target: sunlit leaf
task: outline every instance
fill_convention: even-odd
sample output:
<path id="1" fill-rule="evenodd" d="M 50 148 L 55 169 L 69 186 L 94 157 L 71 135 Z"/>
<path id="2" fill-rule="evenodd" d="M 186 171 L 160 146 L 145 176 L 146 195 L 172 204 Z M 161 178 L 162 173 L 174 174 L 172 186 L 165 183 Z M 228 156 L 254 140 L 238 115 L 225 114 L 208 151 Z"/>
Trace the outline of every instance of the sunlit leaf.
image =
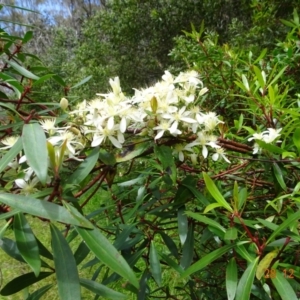
<path id="1" fill-rule="evenodd" d="M 212 196 L 220 205 L 226 209 L 231 212 L 233 212 L 233 210 L 224 198 L 212 180 L 205 172 L 203 172 L 203 176 L 206 186 L 208 190 Z"/>
<path id="2" fill-rule="evenodd" d="M 7 60 L 3 58 L 2 59 L 7 63 L 15 70 L 21 75 L 27 78 L 33 79 L 38 81 L 39 77 L 35 75 L 17 63 L 11 60 Z"/>

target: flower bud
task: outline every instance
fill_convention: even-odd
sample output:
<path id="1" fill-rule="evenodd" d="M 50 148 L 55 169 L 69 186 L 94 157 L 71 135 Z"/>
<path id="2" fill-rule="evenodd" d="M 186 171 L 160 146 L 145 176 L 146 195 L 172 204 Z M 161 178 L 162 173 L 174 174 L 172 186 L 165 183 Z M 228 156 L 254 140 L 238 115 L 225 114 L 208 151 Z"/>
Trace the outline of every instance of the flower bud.
<path id="1" fill-rule="evenodd" d="M 67 99 L 66 98 L 62 98 L 60 102 L 60 107 L 64 110 L 66 110 L 68 106 L 69 103 Z"/>

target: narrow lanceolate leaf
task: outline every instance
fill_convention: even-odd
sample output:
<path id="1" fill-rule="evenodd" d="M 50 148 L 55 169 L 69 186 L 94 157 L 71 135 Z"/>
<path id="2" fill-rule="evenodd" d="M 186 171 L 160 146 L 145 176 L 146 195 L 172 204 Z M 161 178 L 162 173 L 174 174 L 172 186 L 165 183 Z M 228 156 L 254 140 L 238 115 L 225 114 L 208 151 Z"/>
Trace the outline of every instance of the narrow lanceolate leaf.
<path id="1" fill-rule="evenodd" d="M 300 219 L 300 210 L 298 210 L 298 211 L 290 216 L 280 225 L 278 227 L 271 235 L 267 241 L 266 245 L 267 244 L 271 241 L 287 227 L 293 223 Z"/>
<path id="2" fill-rule="evenodd" d="M 226 271 L 226 283 L 227 299 L 230 300 L 234 300 L 236 292 L 238 279 L 237 274 L 237 268 L 236 261 L 234 257 L 232 257 L 227 266 Z"/>
<path id="3" fill-rule="evenodd" d="M 267 254 L 265 256 L 259 263 L 256 272 L 256 277 L 259 281 L 262 278 L 266 271 L 269 267 L 273 259 L 277 256 L 278 252 L 278 250 L 273 250 L 275 251 L 270 252 Z"/>
<path id="4" fill-rule="evenodd" d="M 286 186 L 283 176 L 282 172 L 280 168 L 277 163 L 273 163 L 273 171 L 275 176 L 277 180 L 277 181 L 283 190 L 286 190 L 287 187 Z"/>
<path id="5" fill-rule="evenodd" d="M 127 296 L 121 293 L 115 291 L 109 288 L 104 285 L 94 281 L 82 278 L 80 278 L 80 284 L 87 289 L 100 296 L 104 298 L 102 299 L 120 300 L 127 299 Z"/>
<path id="6" fill-rule="evenodd" d="M 94 167 L 98 159 L 99 155 L 99 147 L 95 147 L 88 157 L 84 160 L 70 177 L 69 177 L 67 182 L 70 183 L 74 184 L 78 184 L 82 181 L 88 176 L 90 172 Z"/>
<path id="7" fill-rule="evenodd" d="M 298 126 L 294 132 L 293 136 L 293 140 L 294 144 L 296 147 L 298 151 L 299 154 L 300 152 L 300 129 Z"/>
<path id="8" fill-rule="evenodd" d="M 52 288 L 53 285 L 51 284 L 49 284 L 37 290 L 30 295 L 28 297 L 26 300 L 35 300 L 46 299 L 43 297 L 46 292 L 51 288 Z"/>
<path id="9" fill-rule="evenodd" d="M 188 232 L 187 238 L 183 246 L 182 255 L 180 262 L 180 266 L 184 269 L 187 269 L 191 264 L 193 260 L 194 250 L 194 230 L 193 226 L 190 226 Z"/>
<path id="10" fill-rule="evenodd" d="M 39 77 L 35 75 L 34 74 L 23 67 L 15 62 L 11 60 L 2 59 L 7 63 L 21 75 L 27 78 L 33 79 L 38 81 Z"/>
<path id="11" fill-rule="evenodd" d="M 225 234 L 226 230 L 222 225 L 221 225 L 217 222 L 209 218 L 198 213 L 190 212 L 188 212 L 190 211 L 186 212 L 186 215 L 191 217 L 196 220 L 197 220 L 205 224 L 210 225 L 224 232 Z"/>
<path id="12" fill-rule="evenodd" d="M 185 241 L 187 237 L 188 229 L 188 220 L 186 215 L 185 214 L 185 208 L 184 206 L 180 208 L 179 208 L 177 216 L 178 222 L 178 231 L 180 239 L 181 244 L 184 245 Z"/>
<path id="13" fill-rule="evenodd" d="M 25 124 L 23 128 L 22 138 L 25 155 L 27 159 L 27 162 L 31 168 L 32 168 L 42 184 L 46 183 L 48 171 L 48 154 L 46 137 L 44 131 L 38 123 L 33 123 L 29 124 Z"/>
<path id="14" fill-rule="evenodd" d="M 204 268 L 209 264 L 220 257 L 226 253 L 232 248 L 236 245 L 234 244 L 229 244 L 231 245 L 226 245 L 208 254 L 203 257 L 197 262 L 191 266 L 186 270 L 182 273 L 181 277 L 186 277 Z"/>
<path id="15" fill-rule="evenodd" d="M 234 211 L 224 198 L 216 186 L 211 178 L 204 172 L 203 173 L 203 177 L 207 188 L 210 193 L 215 200 L 223 207 L 229 211 L 232 212 Z"/>
<path id="16" fill-rule="evenodd" d="M 21 255 L 31 268 L 37 277 L 39 275 L 41 266 L 41 260 L 39 254 L 39 249 L 38 244 L 32 231 L 23 213 L 18 213 L 14 218 L 14 232 L 16 240 L 17 246 Z"/>
<path id="17" fill-rule="evenodd" d="M 17 141 L 4 156 L 1 157 L 0 164 L 0 173 L 4 170 L 13 159 L 19 154 L 23 147 L 22 140 L 20 137 Z"/>
<path id="18" fill-rule="evenodd" d="M 162 276 L 162 272 L 159 257 L 158 255 L 153 241 L 151 241 L 150 252 L 149 260 L 150 262 L 150 267 L 151 273 L 158 286 L 161 286 Z"/>
<path id="19" fill-rule="evenodd" d="M 51 231 L 52 243 L 52 247 L 54 258 L 54 262 L 59 294 L 61 300 L 72 300 L 81 299 L 79 277 L 78 272 L 76 264 L 75 259 L 69 245 L 60 231 L 52 224 L 50 226 Z"/>
<path id="20" fill-rule="evenodd" d="M 256 271 L 256 268 L 259 258 L 258 256 L 248 267 L 243 274 L 239 282 L 236 293 L 236 300 L 246 300 L 250 299 L 251 289 L 254 279 Z"/>
<path id="21" fill-rule="evenodd" d="M 20 276 L 16 278 L 15 278 L 11 281 L 1 290 L 0 295 L 4 296 L 8 296 L 14 294 L 31 285 L 53 274 L 53 272 L 40 272 L 39 276 L 37 278 L 33 272 L 32 272 Z"/>
<path id="22" fill-rule="evenodd" d="M 26 213 L 53 221 L 58 221 L 67 224 L 82 226 L 86 226 L 79 221 L 65 208 L 56 204 L 31 198 L 28 196 L 17 195 L 17 194 L 0 193 L 0 202 L 10 206 L 19 210 Z"/>
<path id="23" fill-rule="evenodd" d="M 80 226 L 87 228 L 93 229 L 93 225 L 79 212 L 76 208 L 64 201 L 63 202 L 62 200 L 63 204 L 73 217 L 79 222 Z"/>
<path id="24" fill-rule="evenodd" d="M 280 271 L 276 271 L 276 277 L 275 275 L 273 279 L 272 277 L 271 279 L 274 285 L 282 300 L 295 300 L 300 299 L 296 296 L 295 292 L 291 286 L 289 282 L 285 277 Z"/>
<path id="25" fill-rule="evenodd" d="M 93 253 L 97 256 L 96 257 L 109 267 L 112 270 L 129 281 L 133 285 L 138 288 L 139 286 L 138 281 L 134 273 L 126 261 L 116 249 L 104 235 L 96 228 L 92 230 L 88 230 L 78 227 L 76 229 L 79 234 Z"/>

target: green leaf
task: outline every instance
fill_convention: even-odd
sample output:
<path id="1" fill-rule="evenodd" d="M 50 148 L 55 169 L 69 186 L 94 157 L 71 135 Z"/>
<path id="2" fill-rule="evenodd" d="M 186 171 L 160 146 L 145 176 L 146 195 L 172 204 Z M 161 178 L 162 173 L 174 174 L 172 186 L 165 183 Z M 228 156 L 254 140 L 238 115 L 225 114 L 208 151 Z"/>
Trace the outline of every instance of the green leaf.
<path id="1" fill-rule="evenodd" d="M 27 196 L 18 195 L 16 194 L 0 193 L 0 202 L 1 202 L 12 207 L 29 214 L 54 221 L 63 222 L 61 223 L 82 226 L 84 226 L 80 222 L 69 213 L 67 209 L 59 205 L 45 201 L 38 200 Z"/>
<path id="2" fill-rule="evenodd" d="M 39 254 L 39 248 L 37 242 L 28 222 L 25 217 L 22 213 L 18 213 L 14 218 L 14 232 L 17 246 L 21 255 L 31 268 L 37 277 L 38 277 L 41 267 L 41 260 Z"/>
<path id="3" fill-rule="evenodd" d="M 234 257 L 232 257 L 229 262 L 226 269 L 226 283 L 227 299 L 230 300 L 234 300 L 237 288 L 238 279 L 237 274 L 237 268 L 236 261 Z"/>
<path id="4" fill-rule="evenodd" d="M 4 156 L 1 157 L 0 164 L 0 173 L 5 169 L 10 162 L 12 162 L 15 157 L 19 154 L 23 147 L 22 140 L 20 137 L 15 144 L 10 148 L 8 152 L 6 152 Z"/>
<path id="5" fill-rule="evenodd" d="M 293 141 L 295 146 L 297 147 L 298 153 L 300 153 L 300 128 L 298 127 L 297 127 L 294 132 L 293 137 Z"/>
<path id="6" fill-rule="evenodd" d="M 24 262 L 25 262 L 18 249 L 15 241 L 9 239 L 4 237 L 0 241 L 0 246 L 3 251 L 8 255 L 18 261 L 23 263 Z"/>
<path id="7" fill-rule="evenodd" d="M 212 196 L 219 204 L 230 212 L 233 212 L 233 210 L 224 198 L 210 177 L 204 172 L 203 171 L 203 176 L 206 186 L 208 190 Z"/>
<path id="8" fill-rule="evenodd" d="M 284 67 L 279 71 L 279 72 L 272 80 L 268 85 L 268 88 L 271 84 L 272 86 L 283 74 L 288 66 L 288 65 Z"/>
<path id="9" fill-rule="evenodd" d="M 191 266 L 186 270 L 182 273 L 181 277 L 184 278 L 204 268 L 212 262 L 220 257 L 225 254 L 229 250 L 235 246 L 235 244 L 229 244 L 231 245 L 226 245 L 218 249 L 217 249 L 201 258 L 200 260 Z"/>
<path id="10" fill-rule="evenodd" d="M 211 203 L 213 204 L 209 204 L 205 209 L 203 213 L 205 214 L 214 209 L 219 207 L 223 207 L 224 206 L 218 203 Z"/>
<path id="11" fill-rule="evenodd" d="M 195 243 L 194 236 L 194 228 L 193 226 L 189 226 L 188 234 L 182 249 L 182 256 L 180 261 L 180 265 L 183 269 L 187 269 L 191 264 L 193 260 L 194 252 L 194 241 Z"/>
<path id="12" fill-rule="evenodd" d="M 63 203 L 63 204 L 73 217 L 77 220 L 80 225 L 81 226 L 87 228 L 93 229 L 93 225 L 91 224 L 89 220 L 88 220 L 74 207 L 70 204 L 69 205 L 66 201 L 62 201 Z"/>
<path id="13" fill-rule="evenodd" d="M 82 182 L 89 174 L 94 167 L 97 162 L 99 155 L 99 147 L 95 147 L 91 153 L 87 157 L 78 167 L 75 171 L 68 179 L 67 183 L 72 184 L 78 184 Z"/>
<path id="14" fill-rule="evenodd" d="M 40 300 L 43 295 L 51 288 L 54 286 L 51 284 L 49 284 L 45 286 L 35 291 L 35 292 L 28 296 L 29 297 L 25 300 Z"/>
<path id="15" fill-rule="evenodd" d="M 297 300 L 299 299 L 296 295 L 293 289 L 288 281 L 283 274 L 279 271 L 278 271 L 274 277 L 275 278 L 271 278 L 272 281 L 282 300 Z"/>
<path id="16" fill-rule="evenodd" d="M 106 151 L 105 149 L 101 148 L 99 152 L 99 157 L 102 162 L 108 166 L 114 166 L 116 164 L 116 160 L 113 154 Z"/>
<path id="17" fill-rule="evenodd" d="M 226 231 L 226 229 L 221 225 L 217 222 L 205 216 L 201 215 L 198 213 L 191 212 L 187 211 L 186 214 L 186 215 L 191 217 L 196 220 L 205 224 L 210 225 L 220 230 L 225 233 Z"/>
<path id="18" fill-rule="evenodd" d="M 79 265 L 87 256 L 90 252 L 90 249 L 89 249 L 84 241 L 82 241 L 79 245 L 77 249 L 74 254 L 75 262 L 76 260 L 76 265 Z"/>
<path id="19" fill-rule="evenodd" d="M 271 241 L 280 233 L 287 227 L 293 223 L 298 221 L 300 217 L 300 210 L 299 210 L 290 216 L 280 225 L 278 227 L 271 235 L 268 239 L 266 243 L 267 244 Z"/>
<path id="20" fill-rule="evenodd" d="M 284 151 L 284 149 L 282 149 L 274 145 L 265 143 L 266 142 L 259 140 L 254 141 L 262 148 L 267 150 L 271 152 L 271 153 L 278 154 L 282 154 Z"/>
<path id="21" fill-rule="evenodd" d="M 54 259 L 55 271 L 57 280 L 59 295 L 61 300 L 72 300 L 81 299 L 80 290 L 79 277 L 75 259 L 69 245 L 60 231 L 52 224 L 50 224 L 51 235 L 52 239 L 52 247 Z"/>
<path id="22" fill-rule="evenodd" d="M 77 231 L 90 249 L 96 256 L 100 260 L 115 272 L 117 273 L 126 279 L 133 285 L 138 288 L 138 282 L 133 271 L 125 260 L 121 255 L 105 236 L 96 228 L 92 230 L 87 230 L 82 228 L 76 227 Z"/>
<path id="23" fill-rule="evenodd" d="M 2 58 L 6 63 L 7 63 L 15 70 L 21 75 L 27 78 L 37 80 L 39 79 L 39 77 L 35 75 L 21 66 L 17 63 L 13 61 Z"/>
<path id="24" fill-rule="evenodd" d="M 89 81 L 92 77 L 92 75 L 91 75 L 87 77 L 82 80 L 78 83 L 71 87 L 70 89 L 73 89 L 78 87 L 84 84 Z"/>
<path id="25" fill-rule="evenodd" d="M 2 72 L 0 72 L 0 78 L 1 78 L 7 83 L 11 86 L 16 94 L 16 96 L 18 99 L 20 98 L 23 91 L 24 90 L 22 85 L 14 78 Z"/>
<path id="26" fill-rule="evenodd" d="M 10 212 L 0 214 L 0 220 L 8 219 L 9 218 L 15 215 L 21 211 L 18 210 L 13 210 L 9 211 Z"/>
<path id="27" fill-rule="evenodd" d="M 45 75 L 41 77 L 32 84 L 32 86 L 36 86 L 40 84 L 41 84 L 54 76 L 56 74 L 49 74 Z"/>
<path id="28" fill-rule="evenodd" d="M 82 278 L 80 278 L 80 284 L 87 289 L 98 295 L 102 297 L 104 297 L 104 299 L 119 300 L 127 299 L 127 296 L 121 293 L 115 291 L 107 287 L 106 286 L 94 281 Z"/>
<path id="29" fill-rule="evenodd" d="M 37 123 L 33 123 L 29 124 L 25 124 L 23 128 L 22 138 L 24 151 L 25 153 L 28 165 L 32 168 L 42 184 L 46 183 L 48 171 L 48 154 L 46 137 L 44 132 L 41 126 Z"/>
<path id="30" fill-rule="evenodd" d="M 170 176 L 174 185 L 176 183 L 177 173 L 177 169 L 175 164 L 174 159 L 172 152 L 172 150 L 170 147 L 163 145 L 159 146 L 155 145 L 154 148 L 154 152 L 157 158 L 158 158 L 162 165 L 165 173 Z"/>
<path id="31" fill-rule="evenodd" d="M 22 40 L 23 45 L 24 44 L 28 42 L 28 41 L 32 39 L 33 35 L 33 31 L 27 31 L 24 36 Z"/>
<path id="32" fill-rule="evenodd" d="M 116 157 L 116 162 L 118 163 L 127 161 L 132 159 L 140 155 L 146 151 L 149 147 L 149 143 L 143 142 L 140 142 L 131 144 L 128 145 L 123 147 L 124 150 L 118 155 Z"/>
<path id="33" fill-rule="evenodd" d="M 20 276 L 16 278 L 15 278 L 11 281 L 1 290 L 0 295 L 4 296 L 8 296 L 16 293 L 33 284 L 55 273 L 51 272 L 40 272 L 39 276 L 37 278 L 33 272 L 32 272 Z"/>
<path id="34" fill-rule="evenodd" d="M 150 252 L 149 258 L 150 266 L 151 273 L 155 281 L 158 285 L 160 288 L 162 281 L 162 272 L 159 257 L 158 255 L 153 241 L 151 241 Z"/>
<path id="35" fill-rule="evenodd" d="M 185 214 L 185 208 L 184 206 L 180 208 L 179 207 L 177 215 L 178 225 L 178 231 L 180 239 L 182 245 L 184 245 L 185 242 L 187 237 L 188 229 L 188 220 L 186 215 Z"/>
<path id="36" fill-rule="evenodd" d="M 163 232 L 160 232 L 160 234 L 165 244 L 168 248 L 171 254 L 176 258 L 178 258 L 178 250 L 176 245 L 173 239 L 169 236 Z"/>
<path id="37" fill-rule="evenodd" d="M 224 239 L 225 240 L 233 240 L 237 239 L 237 228 L 235 227 L 231 227 L 229 228 L 228 228 L 225 234 Z"/>
<path id="38" fill-rule="evenodd" d="M 277 180 L 277 181 L 283 190 L 286 190 L 287 189 L 283 176 L 282 172 L 280 168 L 277 163 L 273 163 L 273 171 L 275 176 Z"/>
<path id="39" fill-rule="evenodd" d="M 260 70 L 257 66 L 253 65 L 253 69 L 256 75 L 258 81 L 261 88 L 264 89 L 265 85 L 265 82 L 263 78 L 261 70 Z"/>
<path id="40" fill-rule="evenodd" d="M 147 283 L 150 277 L 151 277 L 151 273 L 147 270 L 149 269 L 145 269 L 143 274 L 140 280 L 140 287 L 137 296 L 137 300 L 143 300 L 147 299 L 147 295 L 146 293 L 148 289 L 148 287 Z"/>
<path id="41" fill-rule="evenodd" d="M 257 257 L 247 268 L 244 272 L 239 282 L 236 293 L 236 300 L 246 300 L 250 299 L 251 289 L 254 279 L 256 270 L 257 262 L 258 264 L 259 257 Z"/>

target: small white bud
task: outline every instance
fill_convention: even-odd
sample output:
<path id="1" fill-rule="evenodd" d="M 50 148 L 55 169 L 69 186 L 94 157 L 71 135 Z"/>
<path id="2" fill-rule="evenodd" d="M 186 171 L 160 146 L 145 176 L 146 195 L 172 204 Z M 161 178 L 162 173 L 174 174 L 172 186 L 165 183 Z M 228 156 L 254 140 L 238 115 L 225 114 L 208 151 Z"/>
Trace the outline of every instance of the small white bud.
<path id="1" fill-rule="evenodd" d="M 69 103 L 67 99 L 66 98 L 62 98 L 60 102 L 60 107 L 64 110 L 66 110 L 68 106 Z"/>

